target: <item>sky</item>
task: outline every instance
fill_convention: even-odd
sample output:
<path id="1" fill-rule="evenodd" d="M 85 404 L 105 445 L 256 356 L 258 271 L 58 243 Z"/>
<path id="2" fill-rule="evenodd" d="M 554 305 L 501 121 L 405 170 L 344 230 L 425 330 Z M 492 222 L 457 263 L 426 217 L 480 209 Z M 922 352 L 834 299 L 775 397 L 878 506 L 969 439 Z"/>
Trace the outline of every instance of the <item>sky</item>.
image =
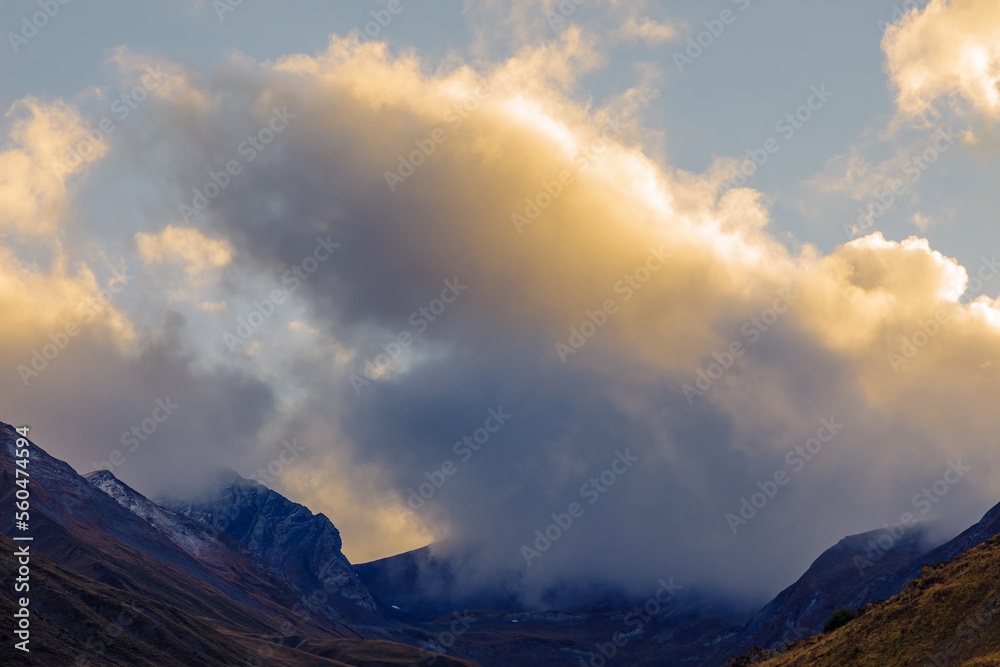
<path id="1" fill-rule="evenodd" d="M 1000 348 L 997 123 L 1000 118 L 1000 7 L 988 0 L 810 3 L 734 0 L 695 3 L 606 0 L 329 2 L 197 1 L 50 3 L 17 0 L 0 5 L 5 42 L 0 59 L 0 408 L 0 420 L 32 426 L 33 440 L 83 473 L 104 466 L 151 498 L 193 492 L 223 466 L 257 479 L 333 520 L 354 563 L 431 544 L 460 560 L 470 582 L 515 581 L 528 605 L 540 589 L 569 581 L 604 582 L 643 593 L 663 577 L 752 599 L 770 598 L 843 536 L 915 519 L 932 523 L 942 540 L 969 526 L 1000 498 L 995 402 Z"/>

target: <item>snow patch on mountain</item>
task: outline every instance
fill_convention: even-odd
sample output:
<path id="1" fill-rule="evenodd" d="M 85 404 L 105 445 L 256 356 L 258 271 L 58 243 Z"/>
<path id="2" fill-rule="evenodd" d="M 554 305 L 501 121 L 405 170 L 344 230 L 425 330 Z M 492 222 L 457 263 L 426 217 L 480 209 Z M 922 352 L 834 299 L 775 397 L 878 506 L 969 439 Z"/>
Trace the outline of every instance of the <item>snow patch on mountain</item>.
<path id="1" fill-rule="evenodd" d="M 189 554 L 198 557 L 208 548 L 222 548 L 217 541 L 207 535 L 203 526 L 188 518 L 165 509 L 149 500 L 115 477 L 110 471 L 100 470 L 83 475 L 87 480 L 110 496 L 122 506 L 144 520 Z"/>
<path id="2" fill-rule="evenodd" d="M 162 500 L 162 505 L 215 530 L 223 531 L 243 545 L 252 559 L 272 573 L 291 582 L 307 597 L 318 590 L 332 593 L 374 613 L 379 608 L 343 553 L 340 533 L 324 514 L 313 514 L 309 509 L 254 481 L 243 478 L 234 472 L 227 471 L 206 495 L 196 500 Z"/>

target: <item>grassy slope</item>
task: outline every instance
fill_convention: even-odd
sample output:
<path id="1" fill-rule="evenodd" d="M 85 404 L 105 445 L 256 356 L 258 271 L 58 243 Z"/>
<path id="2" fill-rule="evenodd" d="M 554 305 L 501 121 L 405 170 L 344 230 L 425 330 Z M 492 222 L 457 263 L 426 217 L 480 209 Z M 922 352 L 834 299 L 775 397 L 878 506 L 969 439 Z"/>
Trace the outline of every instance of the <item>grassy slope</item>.
<path id="1" fill-rule="evenodd" d="M 1000 537 L 996 537 L 951 561 L 924 570 L 920 578 L 893 599 L 873 604 L 857 619 L 841 629 L 800 642 L 781 655 L 759 664 L 768 667 L 840 667 L 846 665 L 869 667 L 977 666 L 1000 665 Z"/>
<path id="2" fill-rule="evenodd" d="M 8 589 L 0 598 L 0 646 L 0 663 L 45 667 L 74 664 L 81 654 L 89 659 L 88 665 L 106 667 L 224 667 L 247 664 L 265 664 L 271 667 L 386 667 L 415 664 L 432 664 L 472 667 L 475 663 L 448 658 L 410 646 L 390 642 L 327 638 L 307 640 L 295 648 L 263 641 L 261 636 L 233 629 L 229 618 L 220 618 L 215 608 L 208 608 L 209 616 L 198 616 L 173 605 L 95 581 L 59 565 L 40 553 L 31 553 L 31 653 L 27 655 L 14 649 L 13 625 L 14 601 Z M 11 582 L 14 576 L 14 542 L 0 533 L 0 580 Z M 125 632 L 107 631 L 120 618 Z M 266 656 L 260 663 L 253 659 L 254 654 Z"/>
<path id="3" fill-rule="evenodd" d="M 372 640 L 362 642 L 346 639 L 324 640 L 308 639 L 297 646 L 301 650 L 333 660 L 340 660 L 356 667 L 387 667 L 391 666 L 408 667 L 413 664 L 422 665 L 435 665 L 439 667 L 477 667 L 476 663 L 458 658 L 443 655 L 388 641 Z"/>
<path id="4" fill-rule="evenodd" d="M 284 643 L 299 644 L 304 636 L 316 642 L 340 640 L 340 654 L 374 665 L 429 664 L 437 655 L 409 645 L 360 640 L 357 633 L 341 624 L 321 625 L 293 612 L 298 594 L 256 572 L 242 554 L 225 551 L 214 560 L 193 561 L 100 491 L 91 492 L 90 485 L 62 484 L 64 477 L 76 478 L 72 469 L 45 454 L 46 468 L 52 488 L 37 483 L 32 487 L 31 597 L 31 655 L 14 649 L 13 588 L 15 542 L 0 532 L 0 641 L 0 665 L 17 664 L 46 666 L 73 665 L 78 657 L 86 656 L 94 666 L 207 667 L 264 663 L 272 667 L 349 667 L 360 663 L 267 641 L 282 636 L 280 629 L 290 622 L 292 634 Z M 0 506 L 13 509 L 15 491 L 12 458 L 0 455 Z M 124 633 L 112 625 L 123 614 Z M 96 517 L 96 526 L 76 517 Z M 0 452 L 4 452 L 3 432 L 0 428 Z"/>
<path id="5" fill-rule="evenodd" d="M 92 665 L 165 667 L 198 665 L 223 667 L 234 664 L 244 664 L 252 652 L 253 644 L 219 631 L 209 619 L 194 616 L 175 607 L 89 579 L 60 566 L 38 552 L 31 555 L 31 591 L 32 606 L 30 656 L 13 648 L 12 625 L 14 602 L 10 595 L 0 596 L 0 617 L 6 619 L 0 627 L 0 663 L 49 666 L 74 664 L 79 656 L 86 656 Z M 343 663 L 320 659 L 281 647 L 281 654 L 270 665 L 320 665 L 343 667 Z M 10 583 L 15 567 L 12 540 L 0 534 L 0 577 Z M 113 626 L 117 620 L 125 631 L 120 634 Z"/>

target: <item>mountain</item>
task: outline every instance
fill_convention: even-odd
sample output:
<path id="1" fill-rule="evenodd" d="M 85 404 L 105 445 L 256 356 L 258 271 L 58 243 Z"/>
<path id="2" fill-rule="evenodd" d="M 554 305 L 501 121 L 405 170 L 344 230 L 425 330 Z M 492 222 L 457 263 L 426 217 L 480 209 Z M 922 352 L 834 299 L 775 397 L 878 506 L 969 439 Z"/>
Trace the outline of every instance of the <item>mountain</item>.
<path id="1" fill-rule="evenodd" d="M 532 665 L 626 664 L 644 667 L 724 664 L 731 655 L 750 651 L 731 664 L 744 665 L 772 659 L 774 665 L 835 664 L 927 664 L 926 650 L 945 650 L 948 631 L 962 637 L 953 656 L 977 665 L 996 664 L 999 623 L 980 621 L 998 587 L 1000 504 L 955 539 L 929 550 L 924 529 L 915 525 L 894 535 L 890 529 L 848 536 L 822 554 L 796 582 L 755 613 L 724 599 L 662 581 L 650 583 L 650 597 L 642 600 L 582 583 L 539 593 L 551 609 L 519 609 L 515 575 L 490 590 L 470 588 L 463 578 L 463 559 L 476 554 L 426 548 L 354 567 L 343 554 L 341 536 L 332 522 L 258 483 L 227 471 L 200 497 L 154 502 L 105 470 L 82 475 L 29 442 L 30 530 L 20 531 L 11 512 L 3 514 L 0 535 L 0 576 L 10 581 L 19 565 L 14 551 L 26 545 L 30 552 L 32 654 L 16 651 L 10 625 L 0 626 L 0 664 L 210 666 L 245 664 L 378 667 L 420 664 L 453 667 Z M 17 494 L 16 430 L 0 422 L 0 505 L 12 507 Z M 845 606 L 858 609 L 861 617 L 829 635 L 817 635 L 833 610 Z M 9 593 L 0 597 L 0 612 L 11 618 L 19 606 Z"/>
<path id="2" fill-rule="evenodd" d="M 925 565 L 920 576 L 893 598 L 875 603 L 861 610 L 859 617 L 834 631 L 807 639 L 774 656 L 765 654 L 756 661 L 744 660 L 734 664 L 768 667 L 839 667 L 843 665 L 862 667 L 944 665 L 1000 665 L 1000 537 L 993 537 L 958 557 L 935 566 Z"/>
<path id="3" fill-rule="evenodd" d="M 379 604 L 400 610 L 408 616 L 427 621 L 432 628 L 444 625 L 436 617 L 462 610 L 461 616 L 471 620 L 471 626 L 463 638 L 463 651 L 486 667 L 539 664 L 569 667 L 610 662 L 609 654 L 623 665 L 649 665 L 698 664 L 714 654 L 718 647 L 711 643 L 722 630 L 744 621 L 751 610 L 715 596 L 708 596 L 678 586 L 675 591 L 669 582 L 650 582 L 650 597 L 636 598 L 601 587 L 580 585 L 536 592 L 549 608 L 524 610 L 518 597 L 509 591 L 517 590 L 515 574 L 491 588 L 470 589 L 461 577 L 466 561 L 476 559 L 475 551 L 458 549 L 446 544 L 437 544 L 353 567 Z"/>
<path id="4" fill-rule="evenodd" d="M 228 471 L 221 475 L 210 491 L 195 500 L 165 499 L 161 504 L 213 531 L 229 536 L 240 544 L 242 550 L 259 566 L 275 576 L 281 577 L 298 590 L 300 595 L 326 599 L 321 605 L 331 620 L 345 621 L 350 612 L 364 611 L 376 613 L 377 605 L 342 552 L 342 540 L 339 532 L 324 514 L 317 514 L 258 483 Z M 348 608 L 334 603 L 338 598 L 351 604 Z"/>
<path id="5" fill-rule="evenodd" d="M 869 604 L 890 598 L 899 593 L 920 576 L 921 569 L 948 561 L 1000 534 L 1000 504 L 997 504 L 976 524 L 949 541 L 933 549 L 927 548 L 927 530 L 917 525 L 898 535 L 882 529 L 845 538 L 818 558 L 800 579 L 780 593 L 741 628 L 720 644 L 720 654 L 708 664 L 722 664 L 727 656 L 741 655 L 753 647 L 769 649 L 819 633 L 832 612 L 843 607 L 858 610 Z"/>
<path id="6" fill-rule="evenodd" d="M 228 551 L 232 545 L 221 541 L 218 537 L 209 534 L 201 524 L 163 508 L 149 500 L 118 479 L 108 469 L 83 474 L 84 478 L 108 495 L 124 508 L 145 521 L 179 547 L 196 558 L 205 559 Z"/>
<path id="7" fill-rule="evenodd" d="M 878 545 L 878 540 L 888 533 L 879 530 L 846 537 L 820 555 L 800 578 L 781 592 L 736 632 L 730 632 L 720 645 L 720 654 L 712 663 L 721 665 L 731 655 L 740 655 L 752 647 L 773 648 L 787 641 L 797 640 L 820 632 L 833 611 L 843 607 L 858 608 L 871 601 L 883 599 L 896 593 L 894 576 L 928 551 L 927 534 L 923 528 L 915 527 L 890 541 L 882 540 L 887 549 Z"/>
<path id="8" fill-rule="evenodd" d="M 260 664 L 263 656 L 274 665 L 395 665 L 419 662 L 468 667 L 475 663 L 433 652 L 419 646 L 442 648 L 429 629 L 387 618 L 345 578 L 346 595 L 330 594 L 324 601 L 314 588 L 306 599 L 292 581 L 299 557 L 267 560 L 223 530 L 215 530 L 149 500 L 104 470 L 83 477 L 29 440 L 30 517 L 28 531 L 17 530 L 12 512 L 5 512 L 0 539 L 0 572 L 9 582 L 17 565 L 14 549 L 26 544 L 30 553 L 31 575 L 29 592 L 32 629 L 31 655 L 14 649 L 9 623 L 0 628 L 2 664 L 207 665 Z M 0 505 L 13 508 L 17 489 L 15 461 L 18 434 L 10 425 L 0 423 Z M 331 558 L 336 568 L 351 568 L 339 551 L 339 537 L 332 525 L 301 533 L 316 536 L 315 556 Z M 305 519 L 294 503 L 245 479 L 233 483 L 261 502 L 260 507 L 275 511 L 291 508 L 288 516 Z M 9 590 L 0 600 L 0 613 L 13 615 L 16 605 Z M 288 565 L 290 575 L 268 566 L 269 561 Z M 14 543 L 13 536 L 30 536 L 33 541 Z"/>
<path id="9" fill-rule="evenodd" d="M 424 620 L 431 620 L 455 611 L 476 610 L 518 609 L 520 605 L 519 597 L 509 592 L 517 582 L 505 582 L 489 588 L 471 588 L 460 576 L 464 563 L 475 557 L 473 552 L 451 551 L 446 555 L 439 555 L 440 544 L 417 549 L 367 563 L 354 565 L 355 572 L 377 601 L 385 607 L 400 609 L 409 616 Z"/>
<path id="10" fill-rule="evenodd" d="M 922 567 L 926 565 L 934 566 L 957 557 L 969 550 L 1000 534 L 1000 502 L 985 514 L 981 520 L 954 538 L 916 559 L 896 573 L 887 583 L 889 588 L 892 592 L 887 598 L 904 589 L 908 584 L 919 576 Z"/>
<path id="11" fill-rule="evenodd" d="M 233 608 L 211 598 L 204 599 L 199 614 L 188 608 L 184 600 L 176 598 L 177 590 L 162 589 L 165 599 L 173 598 L 179 605 L 162 602 L 155 596 L 142 595 L 83 576 L 39 552 L 31 554 L 30 590 L 25 592 L 31 599 L 30 654 L 15 649 L 10 623 L 0 627 L 0 664 L 51 667 L 55 665 L 134 667 L 224 667 L 237 664 L 250 664 L 256 656 L 269 654 L 268 665 L 345 667 L 348 663 L 322 659 L 292 647 L 266 641 L 267 625 L 253 629 L 255 621 L 267 622 L 264 616 L 243 618 L 244 623 L 230 623 L 226 617 Z M 6 581 L 13 581 L 18 564 L 12 554 L 23 545 L 0 533 L 0 576 Z M 18 609 L 10 595 L 0 595 L 0 614 L 9 619 Z M 124 551 L 117 551 L 115 557 L 124 557 L 126 569 L 140 570 L 141 564 Z M 323 633 L 321 628 L 306 628 L 300 625 L 300 630 Z M 192 582 L 181 579 L 174 587 L 179 588 Z M 250 631 L 233 631 L 240 626 Z"/>

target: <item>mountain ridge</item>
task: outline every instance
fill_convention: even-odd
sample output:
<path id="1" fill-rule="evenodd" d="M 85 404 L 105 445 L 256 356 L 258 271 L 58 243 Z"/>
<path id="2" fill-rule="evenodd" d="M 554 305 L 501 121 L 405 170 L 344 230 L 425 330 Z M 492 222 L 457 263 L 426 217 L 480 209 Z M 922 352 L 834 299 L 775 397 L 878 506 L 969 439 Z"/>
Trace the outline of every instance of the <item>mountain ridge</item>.
<path id="1" fill-rule="evenodd" d="M 29 440 L 32 513 L 30 531 L 38 581 L 47 590 L 33 607 L 38 637 L 57 643 L 47 664 L 60 664 L 77 654 L 105 665 L 223 665 L 268 652 L 274 665 L 397 665 L 414 663 L 493 667 L 521 664 L 579 665 L 615 655 L 635 666 L 753 664 L 763 659 L 780 660 L 774 665 L 814 663 L 779 661 L 796 652 L 844 648 L 818 633 L 832 609 L 844 606 L 859 609 L 863 617 L 936 584 L 928 573 L 949 572 L 953 562 L 981 558 L 983 544 L 998 545 L 1000 503 L 955 538 L 932 549 L 922 524 L 896 534 L 882 529 L 845 537 L 819 555 L 800 577 L 755 613 L 740 612 L 688 590 L 634 628 L 629 622 L 631 601 L 608 598 L 608 604 L 561 610 L 527 611 L 504 595 L 455 597 L 453 605 L 471 604 L 466 611 L 437 608 L 420 598 L 420 578 L 429 572 L 462 593 L 469 592 L 449 563 L 427 548 L 355 566 L 343 555 L 341 535 L 329 518 L 231 471 L 223 471 L 214 485 L 198 497 L 154 502 L 106 470 L 80 474 Z M 95 653 L 88 637 L 119 614 L 134 615 L 137 632 Z M 0 421 L 3 489 L 0 503 L 13 503 L 13 457 L 17 433 Z M 957 573 L 939 581 L 938 592 L 966 587 Z M 397 602 L 424 606 L 418 618 L 391 608 Z M 7 546 L 15 527 L 12 520 L 4 523 L 1 541 Z M 9 548 L 0 560 L 0 570 L 13 571 Z M 207 657 L 194 659 L 191 649 L 210 647 Z M 884 650 L 870 628 L 863 639 Z M 752 657 L 731 658 L 748 649 Z M 890 621 L 904 613 L 895 608 Z M 6 647 L 0 657 L 13 659 Z"/>
<path id="2" fill-rule="evenodd" d="M 334 525 L 323 513 L 313 514 L 307 507 L 292 501 L 254 480 L 224 475 L 207 491 L 196 499 L 161 499 L 161 505 L 214 531 L 227 535 L 245 547 L 247 554 L 271 572 L 280 573 L 306 595 L 320 590 L 345 598 L 366 611 L 376 612 L 378 607 L 342 552 L 342 538 Z M 337 621 L 338 611 L 331 609 Z"/>
<path id="3" fill-rule="evenodd" d="M 845 538 L 823 553 L 797 581 L 780 593 L 754 616 L 724 648 L 732 657 L 756 649 L 769 650 L 820 632 L 831 612 L 844 606 L 856 611 L 872 604 L 893 598 L 919 578 L 924 570 L 950 561 L 1000 535 L 1000 503 L 997 503 L 975 524 L 950 540 L 932 548 L 922 548 L 921 543 L 926 543 L 927 529 L 918 524 L 898 535 L 879 529 Z M 783 605 L 797 589 L 811 589 L 809 574 L 825 561 L 834 560 L 848 572 L 852 568 L 860 572 L 871 568 L 871 574 L 865 579 L 868 583 L 853 596 L 847 591 L 831 599 L 822 609 L 823 613 L 813 613 L 812 621 L 801 633 L 792 631 L 800 626 L 794 609 Z M 788 630 L 781 636 L 761 631 L 763 626 L 774 627 L 783 623 Z M 886 549 L 876 543 L 879 537 L 887 535 L 892 539 L 892 548 Z M 872 543 L 879 555 L 872 556 Z M 721 664 L 722 654 L 712 664 Z"/>
<path id="4" fill-rule="evenodd" d="M 43 638 L 58 645 L 44 654 L 51 658 L 25 664 L 71 664 L 75 660 L 103 665 L 241 665 L 267 654 L 270 665 L 392 665 L 419 662 L 468 667 L 475 664 L 461 657 L 447 656 L 420 646 L 440 646 L 430 631 L 417 625 L 405 625 L 335 594 L 322 604 L 302 596 L 285 579 L 252 563 L 237 541 L 223 531 L 210 532 L 204 525 L 157 505 L 105 470 L 79 475 L 68 464 L 52 456 L 28 438 L 31 510 L 29 531 L 33 582 L 31 612 L 36 641 Z M 0 451 L 7 454 L 0 463 L 4 485 L 0 502 L 14 504 L 14 456 L 19 435 L 11 425 L 0 422 Z M 2 525 L 4 547 L 0 567 L 6 574 L 15 568 L 11 536 L 16 533 L 12 517 Z M 6 662 L 22 657 L 5 638 L 0 657 Z M 102 637 L 103 627 L 120 627 L 115 637 Z M 123 622 L 114 620 L 123 608 L 134 608 Z M 345 621 L 331 620 L 329 610 L 335 610 Z M 14 603 L 6 596 L 0 596 L 4 607 Z M 271 507 L 285 505 L 271 496 Z"/>
<path id="5" fill-rule="evenodd" d="M 806 639 L 775 655 L 761 654 L 757 660 L 746 659 L 732 664 L 766 667 L 837 667 L 848 664 L 860 667 L 882 667 L 886 665 L 932 665 L 939 667 L 962 665 L 981 667 L 1000 664 L 1000 536 L 994 536 L 957 557 L 934 566 L 924 565 L 920 575 L 895 596 L 863 608 L 858 618 L 836 630 Z"/>

